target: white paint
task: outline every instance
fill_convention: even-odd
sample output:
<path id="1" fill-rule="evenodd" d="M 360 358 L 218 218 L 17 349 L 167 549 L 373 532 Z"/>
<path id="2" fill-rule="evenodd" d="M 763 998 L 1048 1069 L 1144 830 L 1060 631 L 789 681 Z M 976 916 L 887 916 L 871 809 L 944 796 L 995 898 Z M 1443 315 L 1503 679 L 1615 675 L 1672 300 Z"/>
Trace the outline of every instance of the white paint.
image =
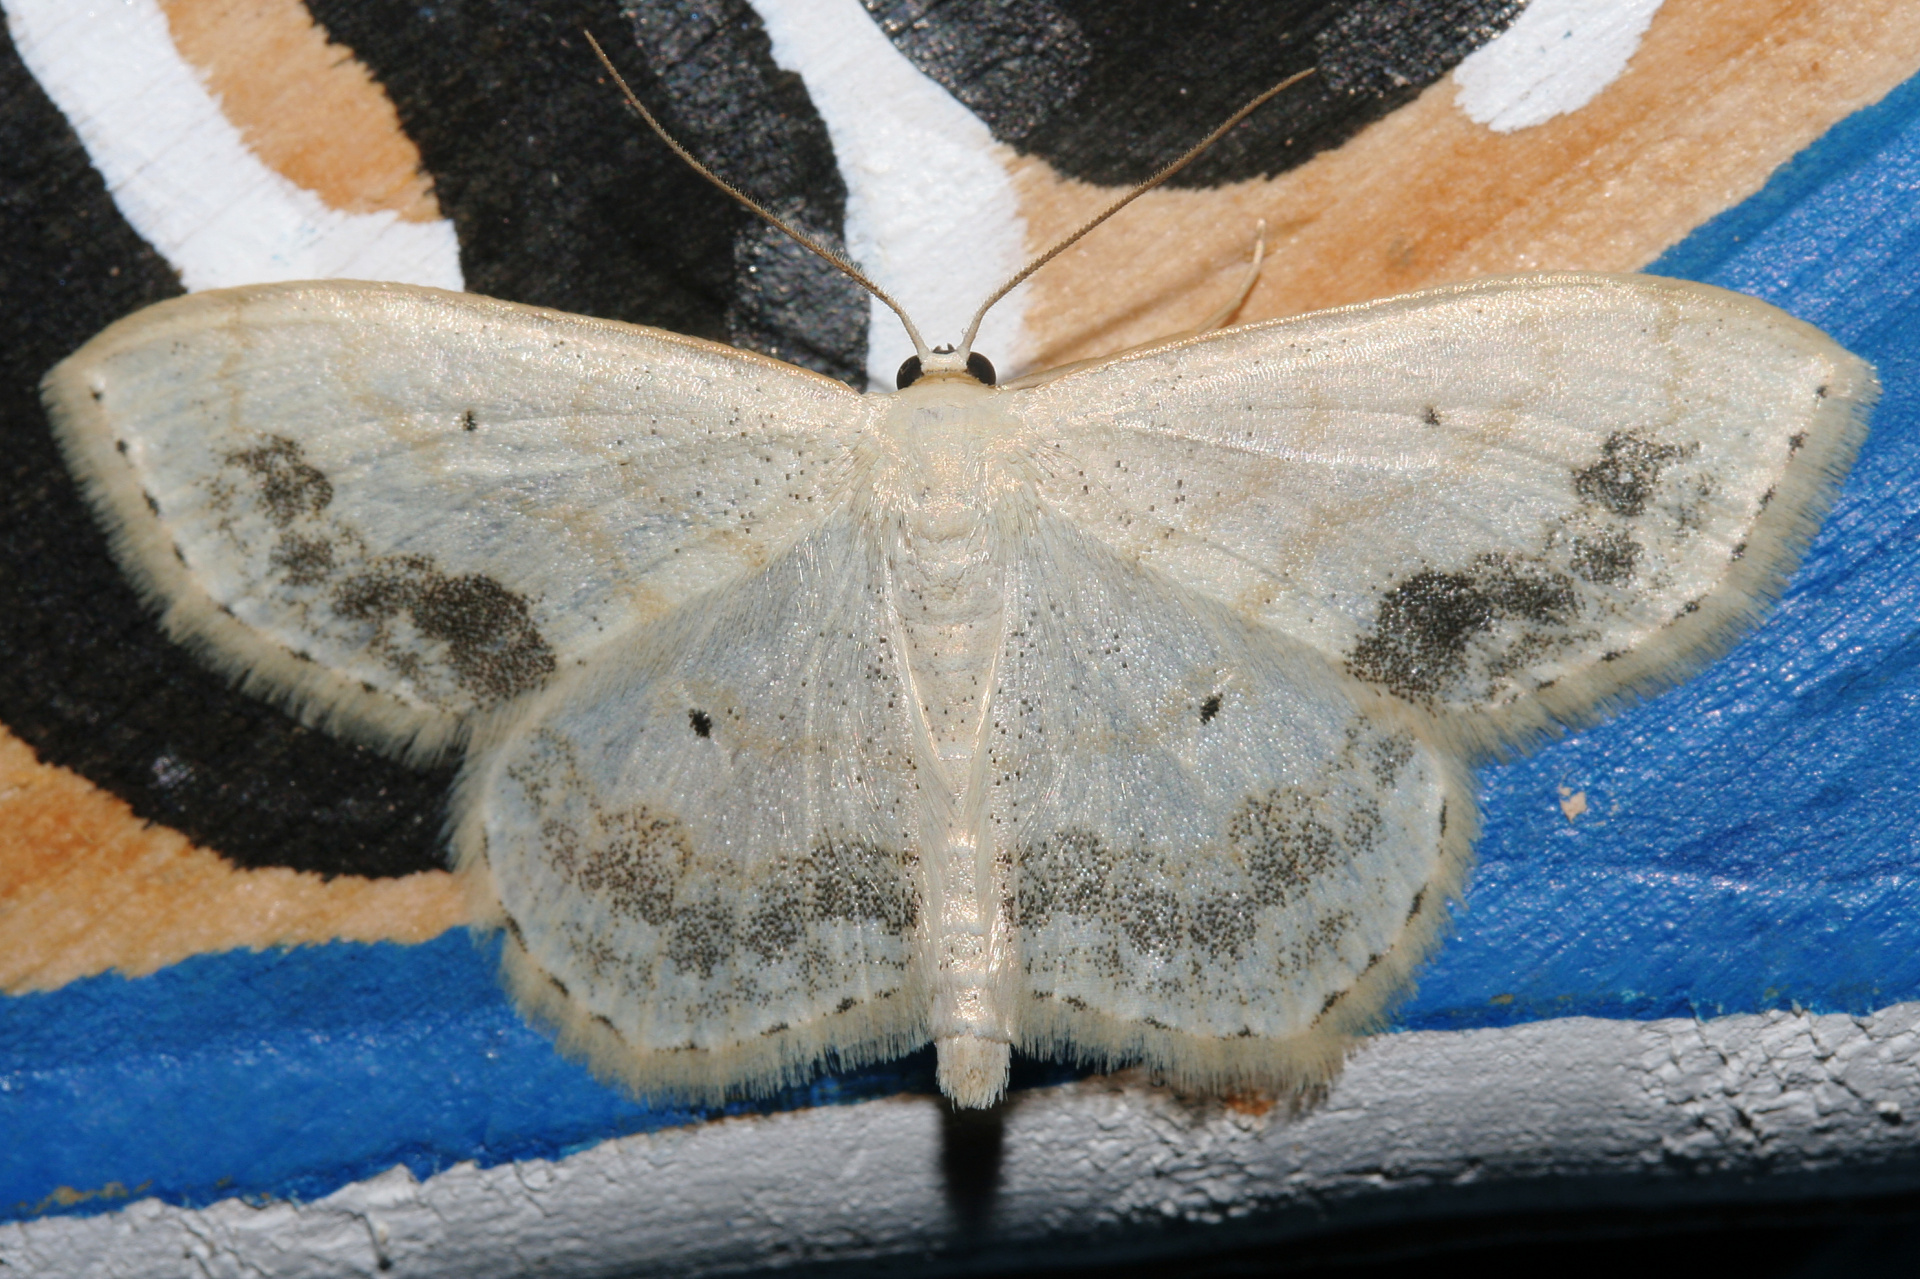
<path id="1" fill-rule="evenodd" d="M 1454 71 L 1459 107 L 1474 121 L 1504 133 L 1538 125 L 1584 106 L 1622 74 L 1663 0 L 1533 0 L 1509 29 L 1462 61 Z"/>
<path id="2" fill-rule="evenodd" d="M 1440 1214 L 1692 1204 L 1906 1192 L 1920 1185 L 1910 1118 L 1920 1112 L 1920 1003 L 1860 1016 L 1777 1013 L 1646 1022 L 1563 1019 L 1500 1029 L 1384 1035 L 1358 1054 L 1323 1106 L 1298 1119 L 1180 1101 L 1163 1091 L 1105 1078 L 1017 1095 L 1004 1111 L 1003 1159 L 988 1213 L 969 1228 L 957 1224 L 941 1169 L 942 1103 L 920 1096 L 719 1122 L 605 1142 L 573 1157 L 481 1169 L 467 1163 L 420 1182 L 399 1168 L 310 1203 L 226 1201 L 198 1211 L 144 1201 L 107 1216 L 45 1219 L 0 1227 L 0 1263 L 7 1273 L 85 1279 L 388 1276 L 399 1279 L 730 1273 L 806 1262 L 822 1267 L 889 1258 L 925 1273 L 1130 1261 Z"/>
<path id="3" fill-rule="evenodd" d="M 174 267 L 190 291 L 261 282 L 313 278 L 355 278 L 463 288 L 457 240 L 451 222 L 409 223 L 393 212 L 341 213 L 260 162 L 172 42 L 167 24 L 154 0 L 3 0 L 10 31 L 24 63 L 72 125 L 127 222 Z"/>
<path id="4" fill-rule="evenodd" d="M 848 193 L 844 227 L 849 255 L 902 304 L 930 345 L 958 342 L 977 304 L 1026 263 L 1025 226 L 1006 166 L 1012 155 L 964 105 L 918 69 L 888 41 L 859 0 L 751 0 L 771 39 L 774 59 L 781 67 L 799 74 L 826 125 Z M 974 347 L 994 361 L 1004 380 L 1022 370 L 1027 360 L 1023 289 L 1002 301 L 987 318 Z M 876 299 L 872 305 L 867 371 L 872 388 L 892 390 L 897 367 L 914 351 L 896 317 Z"/>

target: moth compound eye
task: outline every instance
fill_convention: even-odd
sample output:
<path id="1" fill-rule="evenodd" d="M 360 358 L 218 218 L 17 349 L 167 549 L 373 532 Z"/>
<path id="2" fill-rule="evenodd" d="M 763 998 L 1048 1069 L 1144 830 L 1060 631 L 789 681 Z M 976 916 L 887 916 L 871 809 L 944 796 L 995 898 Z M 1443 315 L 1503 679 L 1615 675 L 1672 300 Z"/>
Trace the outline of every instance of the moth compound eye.
<path id="1" fill-rule="evenodd" d="M 996 384 L 996 372 L 990 360 L 980 353 L 974 352 L 967 356 L 967 371 L 975 379 L 985 385 L 991 386 Z"/>
<path id="2" fill-rule="evenodd" d="M 896 375 L 896 383 L 897 389 L 905 389 L 918 380 L 922 374 L 922 367 L 920 358 L 917 354 L 906 359 L 899 368 Z"/>

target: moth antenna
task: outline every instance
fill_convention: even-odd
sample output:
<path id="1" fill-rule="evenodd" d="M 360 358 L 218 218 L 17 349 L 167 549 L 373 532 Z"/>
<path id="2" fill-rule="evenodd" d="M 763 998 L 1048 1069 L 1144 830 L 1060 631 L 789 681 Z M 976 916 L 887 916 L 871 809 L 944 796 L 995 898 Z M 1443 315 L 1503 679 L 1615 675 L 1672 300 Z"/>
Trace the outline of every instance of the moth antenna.
<path id="1" fill-rule="evenodd" d="M 963 353 L 970 352 L 980 325 L 987 311 L 1007 294 L 1057 256 L 1136 199 L 1165 182 L 1189 164 L 1262 105 L 1314 72 L 1315 68 L 1307 68 L 1286 78 L 1252 99 L 1190 149 L 1076 229 L 1028 264 L 991 294 L 977 309 L 958 349 Z"/>
<path id="2" fill-rule="evenodd" d="M 920 358 L 929 362 L 930 352 L 913 322 L 901 306 L 843 254 L 823 244 L 778 216 L 711 170 L 676 140 L 638 98 L 590 31 L 583 31 L 586 40 L 603 67 L 612 78 L 628 103 L 660 139 L 693 170 L 727 195 L 806 249 L 830 264 L 891 309 L 901 321 Z"/>

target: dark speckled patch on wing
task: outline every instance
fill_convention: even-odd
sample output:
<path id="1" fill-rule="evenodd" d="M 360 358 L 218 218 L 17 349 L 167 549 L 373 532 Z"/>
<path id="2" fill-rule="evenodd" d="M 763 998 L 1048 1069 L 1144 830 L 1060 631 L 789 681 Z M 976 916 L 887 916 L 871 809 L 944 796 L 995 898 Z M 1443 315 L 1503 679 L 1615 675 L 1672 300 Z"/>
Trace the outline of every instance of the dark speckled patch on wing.
<path id="1" fill-rule="evenodd" d="M 441 571 L 430 557 L 420 556 L 387 557 L 340 583 L 332 598 L 340 616 L 370 622 L 377 628 L 373 648 L 391 653 L 395 668 L 411 675 L 417 665 L 395 632 L 407 623 L 418 636 L 442 646 L 460 684 L 484 706 L 499 702 L 536 687 L 556 669 L 553 652 L 532 622 L 527 601 L 488 576 L 477 574 L 451 576 Z"/>
<path id="2" fill-rule="evenodd" d="M 1701 509 L 1719 487 L 1696 446 L 1662 442 L 1635 431 L 1615 431 L 1602 442 L 1596 457 L 1570 469 L 1570 511 L 1543 526 L 1536 549 L 1482 554 L 1463 564 L 1425 566 L 1386 585 L 1370 623 L 1345 655 L 1350 674 L 1423 706 L 1497 704 L 1553 682 L 1555 664 L 1607 661 L 1629 649 L 1633 602 L 1649 586 L 1659 586 L 1669 548 L 1685 543 L 1701 522 Z"/>
<path id="3" fill-rule="evenodd" d="M 1659 443 L 1631 433 L 1615 432 L 1603 443 L 1600 459 L 1574 472 L 1574 490 L 1584 499 L 1596 503 L 1616 515 L 1635 518 L 1643 513 L 1663 469 L 1689 451 L 1677 446 Z"/>
<path id="4" fill-rule="evenodd" d="M 1203 848 L 1164 846 L 1086 828 L 1064 828 L 1015 847 L 1015 919 L 1030 944 L 1023 946 L 1024 970 L 1031 988 L 1048 991 L 1066 988 L 1085 1007 L 1099 996 L 1079 988 L 1088 974 L 1113 1003 L 1163 1005 L 1154 1020 L 1164 1027 L 1193 1022 L 1192 1009 L 1245 1001 L 1259 1010 L 1269 989 L 1331 967 L 1345 977 L 1315 986 L 1316 1008 L 1340 996 L 1394 933 L 1361 923 L 1362 901 L 1340 904 L 1340 889 L 1371 878 L 1384 841 L 1439 843 L 1442 831 L 1399 831 L 1381 804 L 1378 791 L 1432 784 L 1411 738 L 1355 721 L 1346 748 L 1311 785 L 1280 783 L 1251 789 L 1222 818 L 1215 836 Z M 1357 929 L 1370 935 L 1358 954 L 1345 958 Z M 1400 896 L 1393 905 L 1395 924 L 1408 914 L 1410 897 Z"/>
<path id="5" fill-rule="evenodd" d="M 384 666 L 429 703 L 456 710 L 493 705 L 540 686 L 557 668 L 553 650 L 534 622 L 529 601 L 489 575 L 449 573 L 430 555 L 373 555 L 362 533 L 332 512 L 334 485 L 293 439 L 276 435 L 225 454 L 226 469 L 208 485 L 210 503 L 220 514 L 220 530 L 243 546 L 249 518 L 261 517 L 275 532 L 269 540 L 267 591 L 299 617 L 299 630 L 332 647 L 331 658 L 363 656 Z"/>
<path id="6" fill-rule="evenodd" d="M 247 471 L 256 479 L 258 500 L 276 526 L 286 528 L 302 515 L 317 515 L 333 502 L 334 489 L 324 474 L 306 462 L 298 442 L 282 436 L 271 436 L 263 443 L 252 448 L 229 452 L 226 457 L 227 464 Z"/>
<path id="7" fill-rule="evenodd" d="M 558 732 L 539 728 L 505 770 L 505 782 L 538 837 L 538 848 L 523 850 L 556 872 L 555 882 L 538 890 L 538 920 L 514 921 L 515 934 L 565 990 L 607 1006 L 609 1027 L 644 1047 L 649 1008 L 713 1019 L 716 1033 L 743 1021 L 756 1033 L 778 1033 L 791 1024 L 763 1025 L 772 1009 L 787 1017 L 848 1009 L 899 984 L 911 961 L 910 941 L 921 919 L 916 855 L 845 832 L 819 831 L 791 851 L 775 850 L 742 866 L 736 851 L 703 839 L 688 821 L 654 801 L 605 795 L 581 760 L 581 747 Z M 856 966 L 848 963 L 847 931 L 869 939 Z"/>
<path id="8" fill-rule="evenodd" d="M 1382 598 L 1373 630 L 1355 645 L 1348 664 L 1352 673 L 1412 700 L 1439 694 L 1465 674 L 1471 649 L 1500 627 L 1510 625 L 1522 633 L 1509 644 L 1515 653 L 1546 644 L 1544 637 L 1576 620 L 1580 612 L 1572 578 L 1535 559 L 1509 554 L 1483 555 L 1462 572 L 1420 571 L 1396 585 Z"/>

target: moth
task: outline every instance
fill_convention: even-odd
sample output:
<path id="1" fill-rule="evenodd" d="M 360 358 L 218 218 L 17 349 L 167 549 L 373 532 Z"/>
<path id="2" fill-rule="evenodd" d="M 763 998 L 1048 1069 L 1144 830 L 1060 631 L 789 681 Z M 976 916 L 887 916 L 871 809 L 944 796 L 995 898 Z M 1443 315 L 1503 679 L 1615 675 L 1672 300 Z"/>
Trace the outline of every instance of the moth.
<path id="1" fill-rule="evenodd" d="M 311 723 L 414 760 L 465 750 L 450 829 L 479 917 L 502 927 L 505 977 L 518 1003 L 603 1074 L 647 1095 L 713 1102 L 936 1044 L 939 1086 L 958 1106 L 989 1106 L 1004 1092 L 1011 1048 L 1103 1066 L 1138 1062 L 1189 1089 L 1304 1088 L 1327 1080 L 1432 948 L 1468 869 L 1476 822 L 1470 766 L 1691 672 L 1755 619 L 1786 578 L 1849 467 L 1877 389 L 1872 369 L 1813 328 L 1752 297 L 1649 276 L 1552 273 L 1491 279 L 1165 342 L 999 384 L 971 341 L 916 351 L 894 393 L 870 393 L 758 354 L 667 332 L 420 287 L 335 281 L 224 289 L 161 303 L 112 325 L 47 374 L 43 390 L 62 447 L 125 568 L 181 643 Z"/>

